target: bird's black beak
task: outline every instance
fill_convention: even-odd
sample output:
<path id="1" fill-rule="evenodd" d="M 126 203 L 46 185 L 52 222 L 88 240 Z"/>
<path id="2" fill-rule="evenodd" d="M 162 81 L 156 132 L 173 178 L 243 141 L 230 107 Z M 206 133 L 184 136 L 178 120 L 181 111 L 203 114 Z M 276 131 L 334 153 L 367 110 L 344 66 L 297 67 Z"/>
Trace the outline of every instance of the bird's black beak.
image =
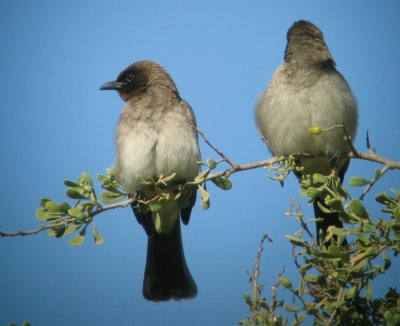
<path id="1" fill-rule="evenodd" d="M 120 90 L 124 85 L 124 83 L 115 81 L 111 81 L 113 82 L 108 82 L 104 84 L 100 87 L 100 90 Z"/>

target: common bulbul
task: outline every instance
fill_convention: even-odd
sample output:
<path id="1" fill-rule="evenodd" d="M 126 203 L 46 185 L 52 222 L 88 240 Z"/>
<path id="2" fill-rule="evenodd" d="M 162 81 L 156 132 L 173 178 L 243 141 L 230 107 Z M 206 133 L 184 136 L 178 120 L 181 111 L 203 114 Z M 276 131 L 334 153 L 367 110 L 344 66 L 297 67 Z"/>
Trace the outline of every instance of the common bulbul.
<path id="1" fill-rule="evenodd" d="M 334 168 L 342 182 L 349 163 L 350 142 L 355 136 L 358 117 L 356 101 L 348 84 L 342 74 L 336 70 L 335 63 L 319 28 L 308 21 L 301 20 L 294 23 L 287 32 L 287 44 L 284 56 L 284 62 L 274 73 L 268 87 L 259 99 L 255 112 L 257 127 L 265 139 L 271 152 L 276 156 L 284 156 L 294 154 L 309 154 L 311 158 L 301 159 L 300 165 L 304 167 L 303 171 L 296 173 L 299 178 L 317 173 L 328 175 Z M 325 208 L 324 198 L 318 197 L 314 202 L 314 208 L 315 216 L 323 220 L 317 223 L 317 240 L 321 230 L 326 235 L 327 228 L 332 225 L 339 227 L 344 227 L 336 212 L 327 213 L 325 209 L 321 209 L 320 205 Z M 309 132 L 309 128 L 317 126 L 327 130 L 318 135 Z M 351 138 L 346 140 L 346 134 Z"/>
<path id="2" fill-rule="evenodd" d="M 144 182 L 175 174 L 174 183 L 178 187 L 198 175 L 200 155 L 197 134 L 193 127 L 196 123 L 194 114 L 189 104 L 180 97 L 177 87 L 168 72 L 159 64 L 152 61 L 140 61 L 131 65 L 121 72 L 116 80 L 102 85 L 100 90 L 116 90 L 125 102 L 116 130 L 116 175 L 123 188 L 135 198 L 145 201 L 151 200 L 157 195 Z M 163 206 L 157 213 L 141 208 L 136 200 L 131 204 L 137 220 L 143 227 L 148 237 L 147 256 L 143 286 L 143 294 L 146 299 L 154 301 L 189 299 L 197 296 L 197 287 L 187 266 L 185 259 L 181 236 L 180 220 L 187 225 L 196 199 L 196 190 L 186 190 L 187 207 L 181 207 L 174 199 Z M 161 222 L 161 228 L 156 229 L 157 217 Z"/>

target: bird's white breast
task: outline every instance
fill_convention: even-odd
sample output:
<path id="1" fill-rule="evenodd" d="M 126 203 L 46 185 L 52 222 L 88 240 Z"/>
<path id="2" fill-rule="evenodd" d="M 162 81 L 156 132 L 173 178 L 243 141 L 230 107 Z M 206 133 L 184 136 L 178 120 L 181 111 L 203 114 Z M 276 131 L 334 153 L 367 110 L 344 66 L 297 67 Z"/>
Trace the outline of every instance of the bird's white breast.
<path id="1" fill-rule="evenodd" d="M 339 155 L 349 150 L 348 142 L 344 139 L 344 132 L 342 128 L 336 128 L 318 135 L 310 134 L 307 130 L 314 125 L 323 128 L 329 128 L 336 125 L 344 124 L 349 135 L 354 136 L 357 123 L 356 103 L 351 91 L 343 77 L 335 71 L 321 75 L 311 83 L 303 83 L 312 78 L 305 72 L 303 76 L 300 71 L 297 77 L 297 81 L 288 79 L 281 66 L 275 73 L 268 88 L 258 102 L 256 110 L 256 120 L 259 129 L 266 139 L 273 154 L 278 155 L 304 153 L 315 155 Z"/>
<path id="2" fill-rule="evenodd" d="M 117 153 L 117 174 L 121 183 L 126 190 L 133 193 L 141 189 L 140 182 L 150 178 L 170 175 L 175 172 L 177 180 L 190 180 L 196 176 L 199 169 L 197 162 L 200 158 L 197 140 L 196 136 L 184 111 L 178 105 L 170 110 L 165 110 L 161 107 L 149 107 L 148 110 L 154 109 L 154 112 L 143 113 L 143 108 L 138 112 L 134 108 L 126 106 L 117 127 L 116 137 Z"/>

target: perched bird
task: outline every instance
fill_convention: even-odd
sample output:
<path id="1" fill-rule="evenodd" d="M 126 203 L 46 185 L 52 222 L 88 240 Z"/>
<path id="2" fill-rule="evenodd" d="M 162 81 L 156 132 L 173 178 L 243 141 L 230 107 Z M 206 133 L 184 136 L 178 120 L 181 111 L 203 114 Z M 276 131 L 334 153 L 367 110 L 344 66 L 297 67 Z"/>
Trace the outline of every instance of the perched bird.
<path id="1" fill-rule="evenodd" d="M 155 180 L 162 176 L 169 176 L 175 173 L 174 182 L 178 187 L 198 175 L 200 155 L 197 133 L 193 128 L 196 124 L 194 114 L 189 104 L 181 98 L 174 82 L 166 70 L 160 64 L 150 61 L 140 61 L 131 65 L 120 73 L 117 79 L 101 86 L 100 90 L 117 90 L 120 96 L 126 103 L 122 111 L 116 130 L 116 176 L 123 187 L 134 199 L 149 200 L 155 197 L 155 192 L 142 182 L 148 180 Z M 181 208 L 175 200 L 170 201 L 156 213 L 141 209 L 136 200 L 131 204 L 137 220 L 144 228 L 148 236 L 147 259 L 144 276 L 143 294 L 146 299 L 154 301 L 189 299 L 197 296 L 197 287 L 186 264 L 181 236 L 180 219 L 187 225 L 197 196 L 195 190 L 189 190 L 185 193 L 187 206 Z M 161 229 L 156 229 L 157 217 L 161 223 Z"/>
<path id="2" fill-rule="evenodd" d="M 356 101 L 345 78 L 336 70 L 333 58 L 324 40 L 322 32 L 313 24 L 307 21 L 301 20 L 291 26 L 287 34 L 287 44 L 284 56 L 284 63 L 276 70 L 268 87 L 258 101 L 255 114 L 257 126 L 266 141 L 271 152 L 276 156 L 296 154 L 309 154 L 312 158 L 300 160 L 300 165 L 304 167 L 301 175 L 311 175 L 315 173 L 327 175 L 335 168 L 342 182 L 349 163 L 348 154 L 350 150 L 349 140 L 345 140 L 345 131 L 353 139 L 356 132 L 358 116 Z M 323 219 L 317 225 L 317 238 L 321 229 L 325 235 L 327 228 L 332 225 L 339 227 L 344 227 L 337 214 L 323 212 L 318 204 L 325 206 L 323 198 L 317 198 L 314 203 L 314 210 L 316 217 Z M 316 126 L 323 128 L 329 128 L 340 125 L 345 126 L 331 129 L 318 135 L 309 133 L 308 128 Z M 296 175 L 301 178 L 300 172 Z"/>

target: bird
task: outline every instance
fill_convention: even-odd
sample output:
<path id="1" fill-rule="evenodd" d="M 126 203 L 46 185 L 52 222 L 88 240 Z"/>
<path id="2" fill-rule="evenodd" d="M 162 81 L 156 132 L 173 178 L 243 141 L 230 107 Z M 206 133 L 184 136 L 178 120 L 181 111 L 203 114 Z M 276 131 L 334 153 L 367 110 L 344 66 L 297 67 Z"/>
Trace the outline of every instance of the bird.
<path id="1" fill-rule="evenodd" d="M 303 171 L 295 172 L 300 181 L 303 176 L 317 173 L 327 176 L 331 172 L 335 170 L 342 183 L 350 162 L 348 154 L 351 150 L 351 141 L 355 138 L 358 122 L 358 114 L 357 103 L 348 83 L 341 73 L 336 68 L 336 64 L 324 39 L 323 33 L 317 26 L 307 20 L 298 20 L 290 27 L 287 33 L 287 43 L 284 55 L 284 62 L 277 68 L 272 77 L 267 88 L 258 99 L 255 110 L 255 118 L 257 127 L 274 156 L 287 156 L 302 153 L 311 157 L 300 159 L 298 165 L 303 166 Z M 320 195 L 313 202 L 315 216 L 318 218 L 316 223 L 317 231 L 317 243 L 321 240 L 320 234 L 327 235 L 328 226 L 344 227 L 336 212 L 328 212 L 320 207 L 327 207 Z M 328 130 L 317 135 L 309 132 L 310 127 L 316 127 Z"/>
<path id="2" fill-rule="evenodd" d="M 143 284 L 143 295 L 145 299 L 157 302 L 171 300 L 191 299 L 197 296 L 197 286 L 187 266 L 182 243 L 180 219 L 187 226 L 196 198 L 196 191 L 188 188 L 183 195 L 186 205 L 179 205 L 177 201 L 171 200 L 156 213 L 139 205 L 139 200 L 146 201 L 153 200 L 157 193 L 143 181 L 156 180 L 160 177 L 174 175 L 173 184 L 178 187 L 195 178 L 199 171 L 200 152 L 197 133 L 194 128 L 196 124 L 195 115 L 187 101 L 181 98 L 175 83 L 165 68 L 158 63 L 150 60 L 143 60 L 132 64 L 121 72 L 116 80 L 102 85 L 100 90 L 116 90 L 125 103 L 116 128 L 116 161 L 115 168 L 117 179 L 134 200 L 131 205 L 138 223 L 142 225 L 148 237 L 147 256 Z M 161 223 L 161 227 L 157 225 L 157 218 Z"/>

